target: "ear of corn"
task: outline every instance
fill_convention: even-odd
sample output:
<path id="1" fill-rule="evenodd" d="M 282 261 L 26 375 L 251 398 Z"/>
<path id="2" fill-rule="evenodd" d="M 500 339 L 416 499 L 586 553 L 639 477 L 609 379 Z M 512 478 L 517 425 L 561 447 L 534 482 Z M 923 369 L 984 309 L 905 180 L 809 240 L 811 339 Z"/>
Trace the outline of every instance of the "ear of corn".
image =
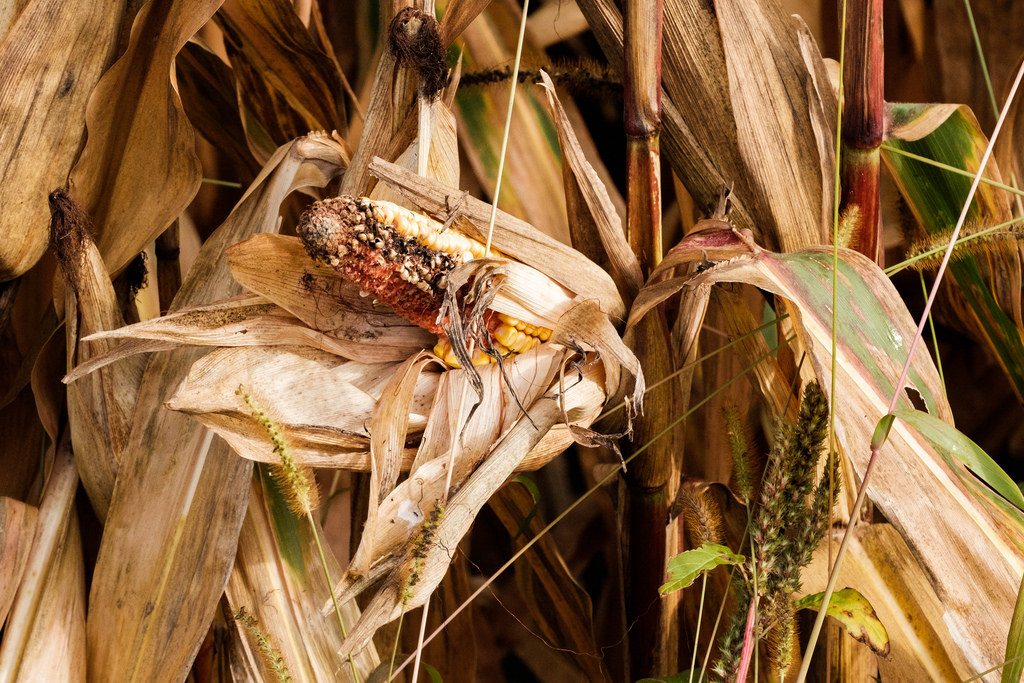
<path id="1" fill-rule="evenodd" d="M 443 328 L 445 320 L 439 315 L 450 271 L 463 263 L 486 255 L 486 245 L 424 215 L 409 210 L 390 202 L 344 195 L 315 203 L 301 218 L 298 230 L 309 254 L 316 260 L 329 264 L 343 277 L 414 323 L 439 335 L 434 352 L 452 366 L 458 367 L 459 363 Z M 525 351 L 550 338 L 550 330 L 501 313 L 485 315 L 485 334 L 477 335 L 478 344 L 473 353 L 473 364 L 494 363 L 496 354 L 504 356 Z"/>

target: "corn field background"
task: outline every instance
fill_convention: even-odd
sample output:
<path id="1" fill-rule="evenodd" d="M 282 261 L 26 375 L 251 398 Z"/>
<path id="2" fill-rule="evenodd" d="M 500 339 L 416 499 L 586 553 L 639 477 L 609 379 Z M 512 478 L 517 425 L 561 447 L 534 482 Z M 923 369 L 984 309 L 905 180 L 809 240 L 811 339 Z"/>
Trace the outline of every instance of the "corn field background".
<path id="1" fill-rule="evenodd" d="M 114 0 L 92 3 L 8 0 L 0 17 L 0 681 L 375 681 L 1020 680 L 1024 665 L 1024 318 L 1021 311 L 1021 104 L 1024 4 L 995 0 L 558 0 L 546 1 Z"/>

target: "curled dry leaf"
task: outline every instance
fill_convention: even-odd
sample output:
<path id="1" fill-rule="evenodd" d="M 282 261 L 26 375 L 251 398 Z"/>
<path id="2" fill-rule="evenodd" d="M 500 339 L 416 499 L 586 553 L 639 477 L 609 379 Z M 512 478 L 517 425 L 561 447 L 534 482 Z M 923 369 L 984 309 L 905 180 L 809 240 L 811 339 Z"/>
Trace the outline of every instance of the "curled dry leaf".
<path id="1" fill-rule="evenodd" d="M 119 272 L 150 242 L 184 211 L 199 188 L 201 176 L 191 124 L 186 119 L 171 76 L 172 65 L 180 48 L 206 23 L 220 4 L 219 0 L 194 0 L 166 6 L 146 4 L 135 18 L 129 44 L 123 56 L 104 74 L 90 98 L 86 117 L 88 140 L 71 174 L 74 193 L 95 222 L 99 233 L 98 246 L 111 274 Z"/>

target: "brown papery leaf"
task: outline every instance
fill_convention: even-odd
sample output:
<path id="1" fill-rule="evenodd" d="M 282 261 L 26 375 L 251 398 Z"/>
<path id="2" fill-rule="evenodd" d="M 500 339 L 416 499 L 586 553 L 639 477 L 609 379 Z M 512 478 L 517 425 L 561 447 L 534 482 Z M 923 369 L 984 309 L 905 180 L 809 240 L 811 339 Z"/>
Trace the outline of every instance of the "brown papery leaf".
<path id="1" fill-rule="evenodd" d="M 241 107 L 250 111 L 270 135 L 274 144 L 279 145 L 310 130 L 343 131 L 347 128 L 342 80 L 337 64 L 314 42 L 314 38 L 298 16 L 292 3 L 279 0 L 227 0 L 214 17 L 224 34 L 232 66 L 240 82 L 238 90 Z"/>
<path id="2" fill-rule="evenodd" d="M 0 650 L 0 678 L 7 680 L 85 681 L 85 576 L 78 522 L 73 506 L 79 481 L 67 438 L 59 447 L 43 494 L 30 555 L 4 630 L 4 637 Z"/>
<path id="3" fill-rule="evenodd" d="M 446 573 L 454 551 L 487 500 L 516 468 L 525 456 L 548 430 L 562 418 L 558 402 L 547 400 L 524 402 L 528 411 L 490 447 L 486 459 L 464 480 L 454 471 L 452 482 L 462 482 L 443 508 L 437 506 L 444 488 L 448 457 L 438 457 L 411 473 L 409 479 L 398 486 L 381 508 L 377 527 L 391 536 L 386 541 L 378 535 L 375 545 L 378 552 L 389 547 L 400 552 L 384 556 L 374 566 L 372 577 L 389 572 L 381 588 L 370 601 L 357 625 L 351 631 L 342 648 L 342 654 L 359 652 L 379 626 L 399 617 L 403 612 L 422 605 Z M 564 388 L 564 402 L 574 412 L 593 402 L 604 403 L 604 393 L 591 374 Z M 369 580 L 350 577 L 339 587 L 345 595 L 365 587 Z M 545 349 L 540 347 L 524 355 L 528 357 Z M 395 540 L 402 544 L 395 549 Z"/>
<path id="4" fill-rule="evenodd" d="M 131 38 L 125 54 L 105 73 L 90 98 L 87 114 L 88 141 L 72 172 L 73 193 L 93 219 L 99 233 L 98 246 L 110 273 L 116 274 L 183 211 L 199 189 L 201 174 L 192 128 L 185 117 L 170 75 L 174 59 L 184 43 L 204 25 L 219 5 L 221 0 L 193 0 L 169 5 L 149 3 L 141 9 L 134 22 Z"/>
<path id="5" fill-rule="evenodd" d="M 825 133 L 816 123 L 822 119 L 835 123 L 834 98 L 829 100 L 823 63 L 811 44 L 798 40 L 798 30 L 776 3 L 714 2 L 710 0 L 667 0 L 664 10 L 663 66 L 663 143 L 667 158 L 699 205 L 712 207 L 723 188 L 733 187 L 731 220 L 739 227 L 753 229 L 762 243 L 788 251 L 827 242 L 823 215 L 832 215 L 828 201 L 831 191 L 823 187 L 822 178 L 832 178 L 828 159 L 819 158 L 819 150 L 831 147 L 816 138 Z M 581 0 L 581 5 L 612 67 L 622 72 L 622 18 L 614 3 L 603 0 Z"/>
<path id="6" fill-rule="evenodd" d="M 36 262 L 46 249 L 49 210 L 45 199 L 50 190 L 65 183 L 72 164 L 79 151 L 85 129 L 86 104 L 93 89 L 114 54 L 117 33 L 127 3 L 107 3 L 99 7 L 86 3 L 35 2 L 28 5 L 0 44 L 0 73 L 4 74 L 0 88 L 0 203 L 4 208 L 0 223 L 0 281 L 10 280 L 24 272 Z"/>
<path id="7" fill-rule="evenodd" d="M 27 563 L 34 536 L 39 510 L 35 507 L 9 497 L 2 497 L 0 501 L 0 529 L 3 533 L 0 537 L 0 623 L 5 622 Z"/>
<path id="8" fill-rule="evenodd" d="M 121 471 L 131 473 L 117 482 L 96 563 L 88 615 L 89 669 L 96 678 L 154 680 L 184 678 L 207 629 L 234 559 L 236 543 L 247 501 L 252 464 L 232 454 L 227 445 L 183 414 L 162 407 L 202 352 L 189 348 L 154 355 L 148 364 L 129 441 Z M 219 229 L 206 241 L 172 305 L 174 310 L 215 301 L 239 293 L 228 272 L 224 248 L 255 233 L 277 229 L 280 203 L 296 187 L 325 184 L 344 165 L 344 154 L 338 144 L 323 136 L 308 136 L 281 148 Z M 184 604 L 181 595 L 191 596 Z"/>
<path id="9" fill-rule="evenodd" d="M 127 442 L 145 364 L 145 358 L 137 356 L 67 386 L 68 414 L 76 464 L 93 508 L 101 521 L 105 519 L 123 450 Z M 87 217 L 64 190 L 56 190 L 49 196 L 53 214 L 51 225 L 51 239 L 65 282 L 65 298 L 67 369 L 113 350 L 114 342 L 87 343 L 79 340 L 93 333 L 122 327 L 124 322 L 112 283 L 90 234 L 91 228 Z"/>
<path id="10" fill-rule="evenodd" d="M 561 145 L 563 164 L 568 166 L 575 182 L 565 191 L 579 194 L 589 213 L 589 219 L 593 222 L 609 262 L 611 273 L 624 299 L 631 300 L 644 282 L 639 264 L 626 239 L 622 221 L 604 185 L 591 165 L 587 160 L 555 91 L 553 83 L 546 72 L 541 71 L 541 80 L 546 91 Z M 570 219 L 575 222 L 578 217 L 574 216 Z"/>
<path id="11" fill-rule="evenodd" d="M 268 348 L 254 347 L 241 349 L 221 349 L 207 355 L 193 366 L 181 388 L 167 404 L 170 409 L 188 413 L 220 434 L 244 457 L 277 465 L 280 459 L 266 435 L 265 428 L 252 418 L 251 410 L 234 393 L 242 385 L 272 417 L 287 441 L 290 451 L 297 462 L 320 467 L 363 469 L 370 447 L 369 428 L 381 389 L 395 371 L 396 364 L 365 364 L 350 362 L 328 353 L 295 347 Z M 436 374 L 420 376 L 422 381 L 409 406 L 412 416 L 407 416 L 412 434 L 422 433 L 436 385 Z M 358 453 L 358 460 L 343 457 Z"/>

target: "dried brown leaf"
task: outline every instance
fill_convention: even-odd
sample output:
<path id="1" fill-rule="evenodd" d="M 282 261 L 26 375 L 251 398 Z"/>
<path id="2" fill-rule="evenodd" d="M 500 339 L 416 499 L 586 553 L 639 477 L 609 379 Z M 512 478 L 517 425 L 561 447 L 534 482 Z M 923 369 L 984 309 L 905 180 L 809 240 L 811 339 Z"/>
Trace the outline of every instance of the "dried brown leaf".
<path id="1" fill-rule="evenodd" d="M 71 174 L 74 195 L 93 220 L 99 232 L 98 246 L 110 273 L 119 273 L 139 252 L 183 212 L 199 188 L 201 173 L 191 125 L 185 117 L 171 75 L 174 58 L 187 40 L 203 26 L 220 4 L 220 0 L 192 0 L 169 5 L 149 3 L 136 16 L 128 49 L 104 75 L 90 97 L 86 118 L 88 140 Z"/>
<path id="2" fill-rule="evenodd" d="M 239 82 L 238 94 L 240 105 L 259 121 L 275 147 L 311 130 L 346 130 L 343 78 L 335 61 L 315 43 L 314 37 L 300 19 L 293 4 L 282 0 L 226 0 L 215 17 L 223 32 L 234 73 Z"/>
<path id="3" fill-rule="evenodd" d="M 47 221 L 49 214 L 45 196 L 54 188 L 64 184 L 81 145 L 85 130 L 87 100 L 113 56 L 125 3 L 107 3 L 98 8 L 89 3 L 35 2 L 25 8 L 0 45 L 0 73 L 4 74 L 0 90 L 0 201 L 5 208 L 0 223 L 0 281 L 6 281 L 26 271 L 43 253 L 47 244 Z"/>
<path id="4" fill-rule="evenodd" d="M 604 185 L 586 158 L 556 93 L 550 77 L 542 70 L 541 76 L 561 144 L 563 164 L 567 165 L 574 181 L 565 191 L 580 195 L 607 255 L 610 267 L 610 273 L 625 300 L 631 300 L 644 282 L 637 259 L 626 240 L 622 220 Z M 575 222 L 580 218 L 575 216 L 571 219 Z"/>
<path id="5" fill-rule="evenodd" d="M 85 575 L 77 517 L 74 511 L 75 492 L 79 481 L 69 445 L 66 439 L 56 451 L 54 465 L 44 490 L 29 558 L 5 627 L 3 641 L 0 645 L 0 680 L 51 680 L 84 681 L 86 660 L 85 641 Z"/>
<path id="6" fill-rule="evenodd" d="M 34 537 L 39 509 L 9 497 L 2 497 L 0 501 L 0 574 L 0 624 L 5 622 L 14 599 L 16 590 L 20 583 L 30 555 L 31 545 Z"/>

